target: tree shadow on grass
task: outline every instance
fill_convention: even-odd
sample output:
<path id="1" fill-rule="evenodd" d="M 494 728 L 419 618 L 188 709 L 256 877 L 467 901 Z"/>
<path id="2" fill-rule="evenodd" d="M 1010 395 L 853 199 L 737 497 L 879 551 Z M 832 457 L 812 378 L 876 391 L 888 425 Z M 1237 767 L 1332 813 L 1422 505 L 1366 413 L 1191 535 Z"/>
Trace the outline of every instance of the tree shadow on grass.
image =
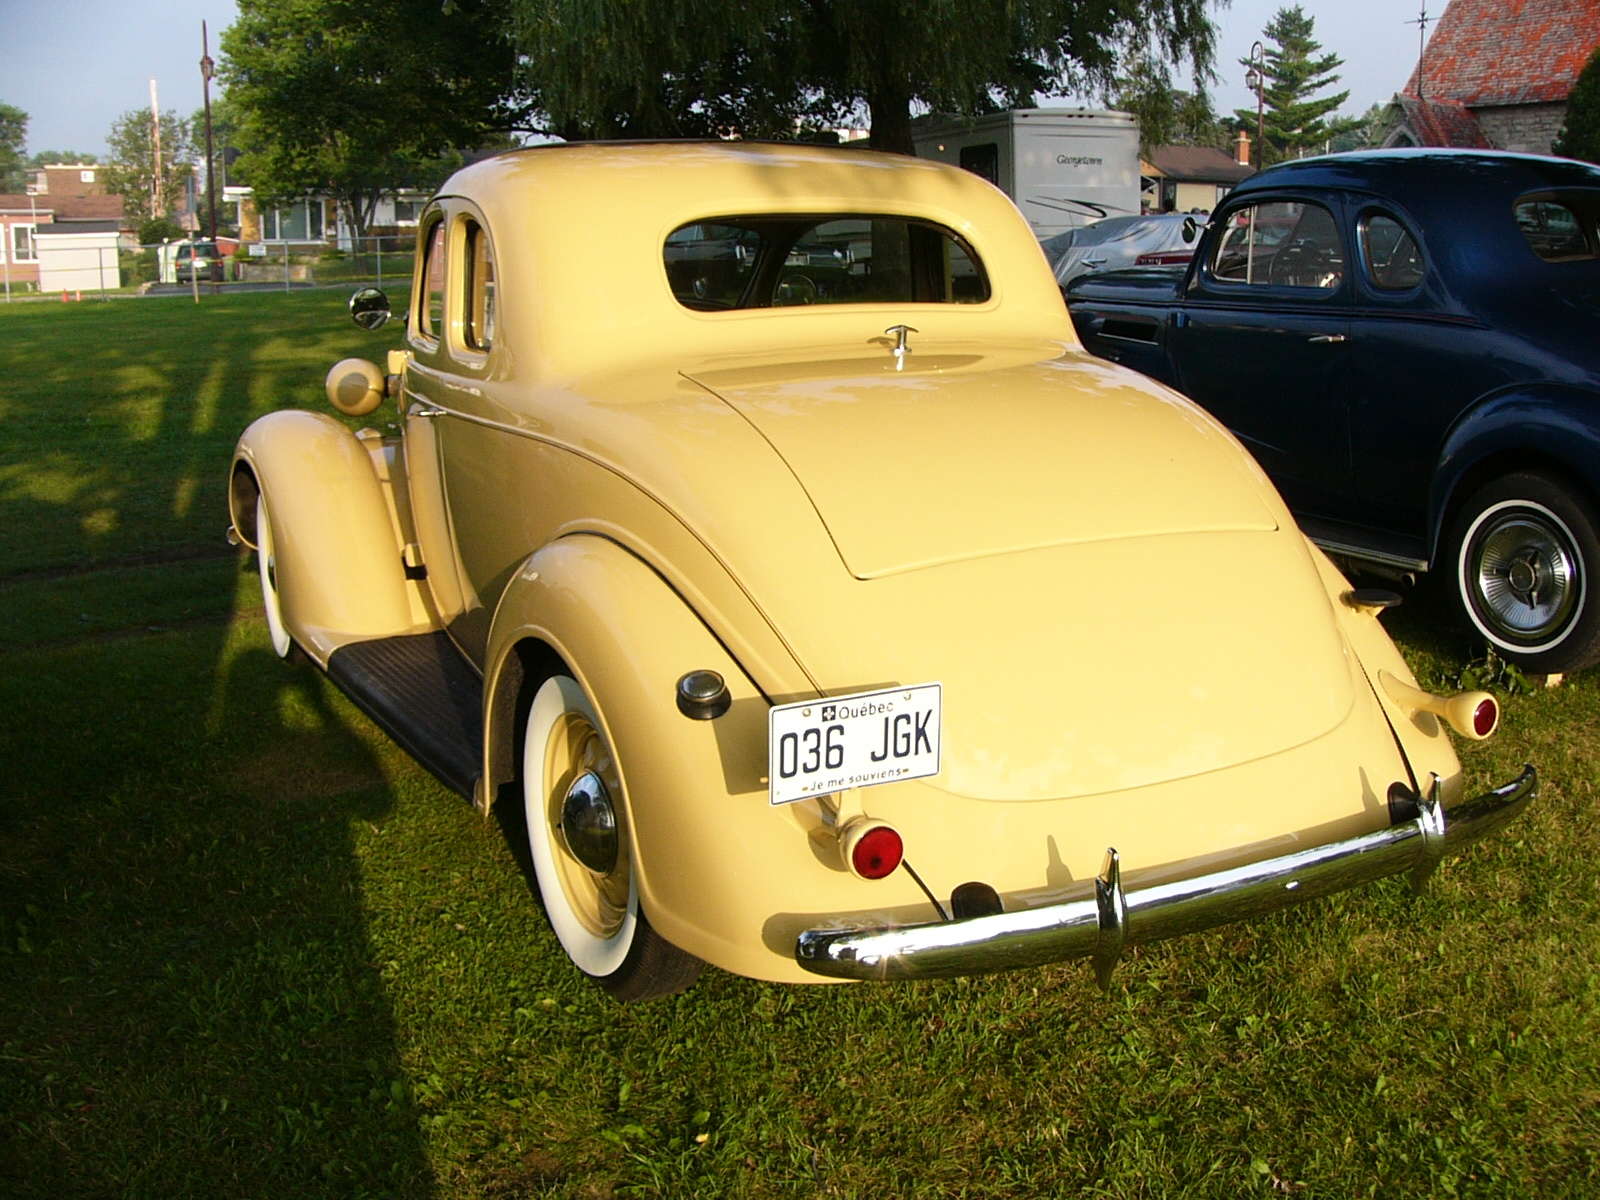
<path id="1" fill-rule="evenodd" d="M 5 970 L 0 999 L 0 1174 L 9 1196 L 431 1195 L 434 1190 L 396 1043 L 392 1012 L 367 933 L 352 827 L 381 819 L 393 804 L 377 760 L 328 705 L 325 686 L 313 668 L 288 668 L 262 649 L 258 629 L 128 637 L 6 657 L 0 700 L 18 718 L 0 738 L 10 775 L 0 816 L 0 902 Z"/>

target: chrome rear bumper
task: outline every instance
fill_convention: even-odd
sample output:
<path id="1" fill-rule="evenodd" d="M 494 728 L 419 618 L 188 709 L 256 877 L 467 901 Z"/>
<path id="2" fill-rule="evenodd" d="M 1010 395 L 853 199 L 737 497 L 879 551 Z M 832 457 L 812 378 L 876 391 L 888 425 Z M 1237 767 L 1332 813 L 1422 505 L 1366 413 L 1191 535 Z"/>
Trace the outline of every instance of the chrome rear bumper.
<path id="1" fill-rule="evenodd" d="M 1127 945 L 1170 938 L 1268 912 L 1406 871 L 1419 888 L 1443 856 L 1507 824 L 1537 793 L 1537 775 L 1531 764 L 1513 781 L 1444 811 L 1437 798 L 1438 784 L 1420 804 L 1420 816 L 1376 832 L 1215 873 L 1126 891 L 1122 887 L 1117 852 L 1109 849 L 1092 897 L 1024 910 L 914 926 L 808 930 L 798 937 L 795 954 L 799 965 L 819 975 L 860 980 L 946 977 L 1033 966 L 1090 956 L 1103 987 Z"/>

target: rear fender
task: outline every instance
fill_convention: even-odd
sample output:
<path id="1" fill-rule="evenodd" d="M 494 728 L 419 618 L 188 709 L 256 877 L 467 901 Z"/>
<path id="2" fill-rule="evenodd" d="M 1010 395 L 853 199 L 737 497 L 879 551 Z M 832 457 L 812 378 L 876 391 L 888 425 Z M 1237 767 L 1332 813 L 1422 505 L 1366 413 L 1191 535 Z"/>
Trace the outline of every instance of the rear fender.
<path id="1" fill-rule="evenodd" d="M 1430 561 L 1436 561 L 1450 516 L 1456 505 L 1474 489 L 1496 476 L 1518 469 L 1553 470 L 1582 486 L 1589 496 L 1600 496 L 1600 398 L 1591 390 L 1565 384 L 1544 384 L 1518 388 L 1485 399 L 1459 418 L 1446 437 L 1430 492 Z"/>
<path id="2" fill-rule="evenodd" d="M 793 958 L 793 930 L 781 920 L 785 910 L 821 910 L 910 909 L 925 917 L 928 904 L 904 871 L 882 881 L 862 882 L 845 870 L 814 802 L 772 807 L 767 799 L 767 699 L 689 605 L 643 561 L 602 536 L 578 534 L 556 540 L 528 558 L 507 587 L 494 616 L 486 675 L 485 765 L 490 794 L 521 804 L 514 790 L 525 704 L 543 677 L 563 663 L 593 701 L 619 764 L 627 806 L 630 844 L 641 902 L 652 925 L 673 944 L 724 969 L 753 977 L 797 982 L 809 979 Z M 731 707 L 716 720 L 690 720 L 676 707 L 676 681 L 695 668 L 721 673 L 731 693 Z"/>
<path id="3" fill-rule="evenodd" d="M 256 546 L 255 505 L 257 496 L 264 496 L 275 534 L 278 585 L 286 626 L 296 642 L 323 666 L 335 648 L 354 641 L 426 631 L 433 627 L 417 583 L 406 578 L 397 518 L 388 483 L 390 449 L 376 433 L 358 436 L 330 416 L 301 410 L 282 410 L 259 418 L 246 429 L 235 448 L 229 488 L 230 519 L 242 542 Z"/>

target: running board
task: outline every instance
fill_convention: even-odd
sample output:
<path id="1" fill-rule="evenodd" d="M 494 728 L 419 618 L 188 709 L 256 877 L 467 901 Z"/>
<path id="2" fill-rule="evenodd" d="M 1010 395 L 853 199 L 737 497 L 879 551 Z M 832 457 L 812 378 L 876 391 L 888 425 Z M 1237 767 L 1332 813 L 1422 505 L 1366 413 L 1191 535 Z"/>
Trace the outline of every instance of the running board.
<path id="1" fill-rule="evenodd" d="M 1381 534 L 1355 526 L 1315 517 L 1298 518 L 1302 531 L 1326 552 L 1332 555 L 1408 573 L 1421 573 L 1430 569 L 1428 560 L 1417 555 L 1425 548 L 1416 540 L 1395 535 Z"/>
<path id="2" fill-rule="evenodd" d="M 340 647 L 329 659 L 327 674 L 354 703 L 427 770 L 448 787 L 471 800 L 482 773 L 482 681 L 444 633 L 436 632 L 357 642 Z"/>

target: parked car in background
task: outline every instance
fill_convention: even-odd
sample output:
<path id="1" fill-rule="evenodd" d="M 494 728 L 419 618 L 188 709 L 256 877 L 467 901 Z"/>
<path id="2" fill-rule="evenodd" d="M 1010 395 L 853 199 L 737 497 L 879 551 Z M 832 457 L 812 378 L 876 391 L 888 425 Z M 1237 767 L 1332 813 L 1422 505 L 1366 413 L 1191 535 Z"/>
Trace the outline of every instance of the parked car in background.
<path id="1" fill-rule="evenodd" d="M 225 279 L 225 260 L 214 242 L 187 242 L 179 245 L 174 260 L 177 282 L 188 283 L 196 280 L 220 282 Z"/>
<path id="2" fill-rule="evenodd" d="M 495 157 L 458 171 L 424 210 L 402 349 L 334 365 L 326 385 L 334 407 L 359 418 L 392 398 L 399 432 L 362 429 L 312 411 L 274 411 L 245 430 L 230 466 L 233 536 L 256 549 L 269 636 L 279 655 L 302 651 L 426 766 L 487 810 L 496 801 L 519 816 L 550 924 L 576 967 L 626 1000 L 679 990 L 708 962 L 751 977 L 791 982 L 956 975 L 1089 956 L 1105 980 L 1126 946 L 1244 917 L 1399 871 L 1423 878 L 1443 853 L 1504 823 L 1533 795 L 1534 771 L 1470 797 L 1446 730 L 1488 737 L 1499 719 L 1492 696 L 1424 693 L 1377 621 L 1387 597 L 1356 592 L 1303 537 L 1258 468 L 1218 424 L 1170 390 L 1084 354 L 1026 222 L 1004 196 L 966 170 L 907 157 L 811 147 L 724 143 L 549 146 Z M 384 322 L 388 300 L 368 288 L 352 309 L 365 328 Z M 823 267 L 813 292 L 795 296 L 792 272 Z"/>
<path id="3" fill-rule="evenodd" d="M 1448 576 L 1465 619 L 1505 657 L 1537 672 L 1574 671 L 1600 658 L 1600 272 L 1600 168 L 1568 160 L 1490 152 L 1400 150 L 1329 156 L 1275 166 L 1239 184 L 1211 219 L 1188 270 L 1144 270 L 1078 279 L 1069 290 L 1069 310 L 1088 349 L 1174 386 L 1221 418 L 1267 469 L 1309 534 L 1329 551 L 1394 572 L 1438 571 Z"/>
<path id="4" fill-rule="evenodd" d="M 1064 285 L 1082 275 L 1134 266 L 1141 257 L 1157 255 L 1184 255 L 1183 262 L 1192 251 L 1199 227 L 1196 217 L 1186 214 L 1169 213 L 1109 217 L 1055 236 L 1042 244 L 1053 266 L 1058 284 Z"/>

